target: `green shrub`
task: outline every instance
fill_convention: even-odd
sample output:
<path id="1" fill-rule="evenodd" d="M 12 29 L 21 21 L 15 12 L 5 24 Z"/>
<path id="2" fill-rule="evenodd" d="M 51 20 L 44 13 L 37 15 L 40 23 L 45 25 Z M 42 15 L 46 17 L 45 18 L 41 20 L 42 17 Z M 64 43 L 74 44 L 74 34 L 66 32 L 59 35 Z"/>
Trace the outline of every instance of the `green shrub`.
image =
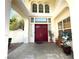
<path id="1" fill-rule="evenodd" d="M 24 20 L 22 20 L 18 22 L 19 21 L 15 18 L 17 17 L 12 17 L 12 19 L 10 19 L 9 29 L 13 31 L 14 30 L 20 29 L 24 30 Z"/>

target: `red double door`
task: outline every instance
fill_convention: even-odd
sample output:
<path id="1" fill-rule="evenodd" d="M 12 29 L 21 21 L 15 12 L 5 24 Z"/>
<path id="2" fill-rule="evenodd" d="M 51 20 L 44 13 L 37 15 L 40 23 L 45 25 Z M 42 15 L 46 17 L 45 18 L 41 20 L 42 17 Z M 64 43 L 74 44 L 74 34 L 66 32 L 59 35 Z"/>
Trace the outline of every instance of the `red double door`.
<path id="1" fill-rule="evenodd" d="M 35 42 L 47 42 L 48 40 L 48 25 L 46 24 L 35 24 Z"/>

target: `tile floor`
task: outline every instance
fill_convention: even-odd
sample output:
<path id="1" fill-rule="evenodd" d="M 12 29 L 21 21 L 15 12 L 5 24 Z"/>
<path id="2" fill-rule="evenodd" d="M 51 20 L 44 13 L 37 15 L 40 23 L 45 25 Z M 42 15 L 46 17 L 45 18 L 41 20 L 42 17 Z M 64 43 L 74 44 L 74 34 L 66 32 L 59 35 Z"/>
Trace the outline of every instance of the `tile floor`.
<path id="1" fill-rule="evenodd" d="M 13 51 L 8 54 L 8 59 L 73 59 L 71 55 L 68 55 L 67 57 L 66 53 L 65 55 L 62 49 L 57 46 L 53 43 L 47 43 L 37 44 L 33 43 L 29 43 L 27 44 L 23 44 L 19 47 L 17 48 Z"/>

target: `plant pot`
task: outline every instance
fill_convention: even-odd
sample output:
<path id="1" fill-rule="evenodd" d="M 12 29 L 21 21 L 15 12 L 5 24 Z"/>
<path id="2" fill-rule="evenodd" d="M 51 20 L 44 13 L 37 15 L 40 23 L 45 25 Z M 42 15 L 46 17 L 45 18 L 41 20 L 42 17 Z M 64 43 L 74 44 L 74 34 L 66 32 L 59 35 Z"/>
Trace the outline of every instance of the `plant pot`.
<path id="1" fill-rule="evenodd" d="M 8 48 L 10 48 L 11 43 L 12 39 L 13 38 L 9 38 L 8 41 Z"/>
<path id="2" fill-rule="evenodd" d="M 50 40 L 51 44 L 53 41 L 51 38 Z"/>

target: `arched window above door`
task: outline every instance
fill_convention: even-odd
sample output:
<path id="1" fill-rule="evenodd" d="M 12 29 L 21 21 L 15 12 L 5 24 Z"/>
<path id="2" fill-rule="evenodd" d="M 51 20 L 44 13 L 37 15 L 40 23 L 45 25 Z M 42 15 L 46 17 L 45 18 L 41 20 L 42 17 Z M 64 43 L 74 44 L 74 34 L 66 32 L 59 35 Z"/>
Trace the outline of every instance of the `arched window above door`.
<path id="1" fill-rule="evenodd" d="M 50 12 L 49 8 L 50 9 L 48 4 L 44 4 L 40 3 L 41 4 L 37 3 L 39 4 L 33 3 L 32 4 L 32 12 L 37 13 L 49 13 Z"/>
<path id="2" fill-rule="evenodd" d="M 43 5 L 41 4 L 39 4 L 39 13 L 43 13 Z"/>
<path id="3" fill-rule="evenodd" d="M 32 4 L 32 12 L 37 12 L 37 4 L 33 3 L 35 4 Z"/>
<path id="4" fill-rule="evenodd" d="M 45 13 L 49 13 L 49 5 L 47 3 L 45 6 Z"/>

